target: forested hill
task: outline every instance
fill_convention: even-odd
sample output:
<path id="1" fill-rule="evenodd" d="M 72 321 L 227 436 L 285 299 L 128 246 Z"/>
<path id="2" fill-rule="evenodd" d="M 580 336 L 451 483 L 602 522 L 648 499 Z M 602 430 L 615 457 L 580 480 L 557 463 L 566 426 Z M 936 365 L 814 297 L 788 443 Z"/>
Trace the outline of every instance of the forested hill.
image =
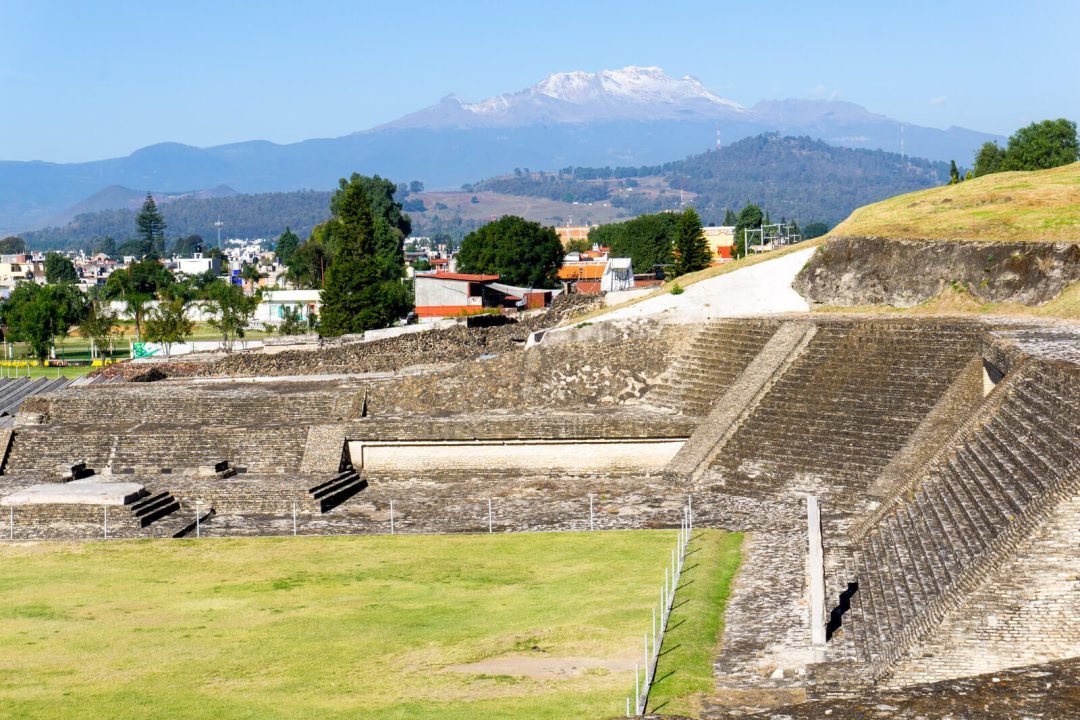
<path id="1" fill-rule="evenodd" d="M 275 238 L 288 226 L 301 238 L 307 237 L 314 226 L 329 217 L 330 192 L 312 191 L 299 191 L 283 193 L 241 194 L 226 197 L 204 199 L 188 198 L 172 201 L 161 208 L 168 225 L 167 233 L 170 238 L 199 235 L 208 240 L 216 237 L 215 221 L 223 220 L 222 237 L 259 238 Z M 119 245 L 135 234 L 135 209 L 111 209 L 77 215 L 66 227 L 55 227 L 20 234 L 33 250 L 91 248 L 100 238 L 111 237 Z"/>
<path id="2" fill-rule="evenodd" d="M 837 147 L 806 137 L 782 137 L 777 134 L 764 134 L 737 142 L 720 149 L 657 166 L 602 168 L 569 167 L 553 173 L 519 171 L 475 184 L 475 189 L 534 197 L 583 202 L 607 202 L 636 214 L 676 208 L 682 203 L 692 203 L 707 223 L 719 222 L 726 209 L 737 210 L 751 201 L 768 210 L 774 218 L 784 217 L 805 223 L 816 221 L 833 225 L 861 206 L 899 194 L 942 184 L 949 180 L 949 164 L 884 152 Z"/>

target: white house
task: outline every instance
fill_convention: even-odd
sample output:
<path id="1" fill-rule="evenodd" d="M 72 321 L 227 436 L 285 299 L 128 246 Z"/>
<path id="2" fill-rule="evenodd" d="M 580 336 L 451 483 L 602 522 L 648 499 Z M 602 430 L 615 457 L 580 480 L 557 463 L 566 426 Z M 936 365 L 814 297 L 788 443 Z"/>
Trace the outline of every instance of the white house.
<path id="1" fill-rule="evenodd" d="M 263 290 L 262 299 L 256 310 L 254 321 L 274 325 L 280 324 L 284 320 L 285 308 L 295 308 L 300 314 L 301 319 L 307 320 L 311 315 L 318 316 L 321 310 L 320 291 L 316 290 Z"/>

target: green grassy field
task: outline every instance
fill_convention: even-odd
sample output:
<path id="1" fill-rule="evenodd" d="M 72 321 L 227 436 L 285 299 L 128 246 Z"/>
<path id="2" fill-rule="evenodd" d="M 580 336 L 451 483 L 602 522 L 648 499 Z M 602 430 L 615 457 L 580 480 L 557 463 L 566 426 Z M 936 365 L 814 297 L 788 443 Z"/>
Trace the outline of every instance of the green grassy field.
<path id="1" fill-rule="evenodd" d="M 857 209 L 842 223 L 829 235 L 879 236 L 907 238 L 1024 241 L 1075 241 L 1080 235 L 1080 162 L 1043 171 L 997 173 L 959 183 L 901 195 Z"/>
<path id="2" fill-rule="evenodd" d="M 279 538 L 0 545 L 0 715 L 24 718 L 214 717 L 219 718 L 603 718 L 621 715 L 633 684 L 632 672 L 674 539 L 673 531 L 448 536 Z M 691 548 L 671 630 L 650 706 L 694 707 L 697 693 L 708 692 L 723 603 L 738 557 L 739 536 L 701 530 Z"/>

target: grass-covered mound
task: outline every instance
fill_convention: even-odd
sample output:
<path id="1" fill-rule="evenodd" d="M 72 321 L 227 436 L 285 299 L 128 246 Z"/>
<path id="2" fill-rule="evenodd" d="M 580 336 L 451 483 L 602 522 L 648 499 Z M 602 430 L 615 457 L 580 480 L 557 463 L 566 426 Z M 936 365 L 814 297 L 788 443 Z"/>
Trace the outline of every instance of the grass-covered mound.
<path id="1" fill-rule="evenodd" d="M 0 706 L 5 716 L 25 718 L 149 718 L 182 717 L 247 718 L 602 718 L 620 715 L 633 683 L 632 672 L 676 535 L 672 530 L 479 536 L 321 537 L 0 545 Z M 707 692 L 729 580 L 738 562 L 739 536 L 699 530 L 691 582 L 680 593 L 678 648 L 663 658 L 663 697 L 669 709 L 693 706 L 695 694 Z"/>
<path id="2" fill-rule="evenodd" d="M 855 211 L 831 232 L 830 236 L 877 236 L 895 238 L 992 241 L 1038 241 L 1055 242 L 1080 240 L 1080 162 L 1044 171 L 997 173 L 950 185 L 905 194 L 865 206 Z"/>

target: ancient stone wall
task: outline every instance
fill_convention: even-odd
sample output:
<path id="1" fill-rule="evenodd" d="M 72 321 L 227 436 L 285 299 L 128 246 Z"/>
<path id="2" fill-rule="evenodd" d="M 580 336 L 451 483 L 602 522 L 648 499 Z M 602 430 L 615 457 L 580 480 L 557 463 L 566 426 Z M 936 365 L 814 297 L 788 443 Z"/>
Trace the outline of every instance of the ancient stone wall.
<path id="1" fill-rule="evenodd" d="M 688 338 L 687 329 L 677 326 L 661 326 L 638 323 L 630 325 L 605 323 L 545 335 L 543 341 L 527 350 L 460 364 L 446 370 L 396 378 L 391 381 L 374 383 L 365 390 L 369 413 L 459 413 L 481 409 L 560 408 L 610 406 L 641 402 L 659 383 L 659 379 Z"/>
<path id="2" fill-rule="evenodd" d="M 795 280 L 794 288 L 813 305 L 853 306 L 883 304 L 906 307 L 927 301 L 954 283 L 983 301 L 1006 301 L 1034 305 L 1053 299 L 1069 284 L 1080 280 L 1080 243 L 995 242 L 910 240 L 873 237 L 834 237 L 821 246 Z"/>

